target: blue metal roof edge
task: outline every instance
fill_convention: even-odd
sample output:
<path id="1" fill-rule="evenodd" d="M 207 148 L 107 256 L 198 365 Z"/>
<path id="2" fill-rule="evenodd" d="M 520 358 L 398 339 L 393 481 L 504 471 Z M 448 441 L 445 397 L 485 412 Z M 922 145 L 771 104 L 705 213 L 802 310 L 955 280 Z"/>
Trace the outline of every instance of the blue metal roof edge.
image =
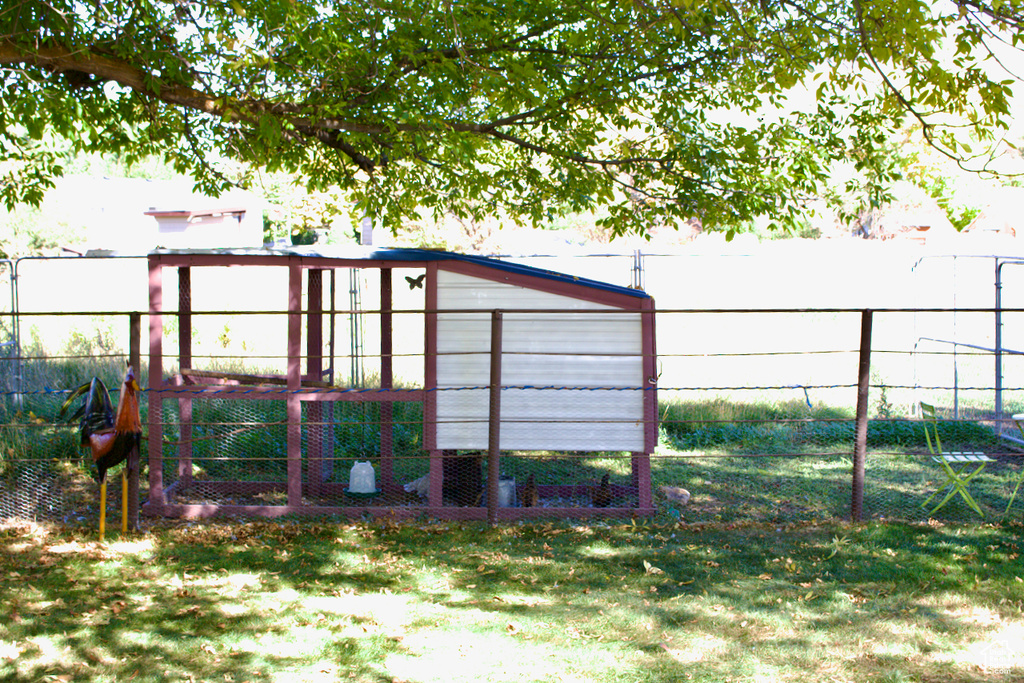
<path id="1" fill-rule="evenodd" d="M 644 291 L 525 265 L 511 263 L 494 258 L 446 251 L 418 248 L 375 248 L 367 246 L 349 245 L 340 248 L 311 245 L 298 247 L 288 246 L 281 247 L 273 246 L 257 248 L 171 249 L 158 248 L 151 251 L 149 256 L 159 256 L 165 254 L 225 254 L 241 256 L 290 256 L 338 259 L 392 261 L 459 261 L 510 273 L 570 284 L 640 299 L 653 298 Z"/>
<path id="2" fill-rule="evenodd" d="M 525 265 L 512 263 L 489 257 L 436 250 L 413 248 L 394 248 L 375 251 L 368 258 L 390 261 L 460 261 L 515 274 L 529 276 L 577 285 L 593 289 L 620 294 L 642 299 L 648 299 L 652 297 L 644 291 Z"/>

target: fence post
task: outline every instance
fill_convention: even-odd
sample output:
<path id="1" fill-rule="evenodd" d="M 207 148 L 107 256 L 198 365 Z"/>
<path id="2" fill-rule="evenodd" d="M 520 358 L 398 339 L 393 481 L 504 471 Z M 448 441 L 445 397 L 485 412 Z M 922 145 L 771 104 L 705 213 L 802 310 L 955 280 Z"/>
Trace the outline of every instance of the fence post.
<path id="1" fill-rule="evenodd" d="M 502 311 L 496 309 L 492 311 L 491 322 L 490 379 L 488 448 L 488 476 L 487 493 L 488 523 L 494 525 L 497 520 L 500 469 L 499 456 L 500 451 L 501 383 L 502 326 L 503 320 Z"/>
<path id="2" fill-rule="evenodd" d="M 868 426 L 868 404 L 872 323 L 872 311 L 866 308 L 862 313 L 859 359 L 855 438 L 852 473 L 851 520 L 856 522 L 862 519 L 867 436 Z"/>
<path id="3" fill-rule="evenodd" d="M 1003 423 L 1002 390 L 1003 377 L 1002 372 L 1002 319 L 1001 315 L 1002 301 L 1002 293 L 1001 270 L 1003 264 L 997 256 L 995 260 L 995 286 L 994 321 L 995 325 L 994 350 L 995 375 L 994 379 L 995 393 L 995 433 L 997 438 L 1001 436 Z"/>
<path id="4" fill-rule="evenodd" d="M 128 504 L 127 509 L 128 527 L 133 531 L 139 531 L 140 471 L 140 445 L 137 444 L 130 452 L 128 458 Z M 138 377 L 142 377 L 141 364 L 141 313 L 132 311 L 129 316 L 130 329 L 129 338 L 129 363 Z"/>

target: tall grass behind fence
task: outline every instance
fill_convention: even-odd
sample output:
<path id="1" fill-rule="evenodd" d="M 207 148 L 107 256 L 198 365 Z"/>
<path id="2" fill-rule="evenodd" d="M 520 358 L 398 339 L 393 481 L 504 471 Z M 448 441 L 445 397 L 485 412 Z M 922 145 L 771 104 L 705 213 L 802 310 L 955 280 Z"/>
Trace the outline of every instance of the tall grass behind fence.
<path id="1" fill-rule="evenodd" d="M 657 515 L 687 521 L 802 521 L 850 518 L 861 314 L 857 309 L 667 309 L 661 299 L 657 322 L 659 443 L 650 463 Z M 939 430 L 946 450 L 984 452 L 996 460 L 971 482 L 971 490 L 989 521 L 1001 518 L 1022 468 L 1020 434 L 1009 416 L 1024 411 L 1024 360 L 1018 352 L 1002 354 L 1002 415 L 995 414 L 994 314 L 989 303 L 963 296 L 973 308 L 954 311 L 925 296 L 925 307 L 875 311 L 872 338 L 863 516 L 872 519 L 926 520 L 931 510 L 921 504 L 945 483 L 940 469 L 929 457 L 916 407 L 921 400 L 937 405 L 944 418 Z M 128 316 L 101 305 L 102 315 L 22 310 L 22 339 L 20 356 L 4 361 L 0 430 L 0 519 L 85 520 L 94 515 L 96 490 L 71 427 L 58 423 L 57 412 L 67 390 L 97 374 L 112 388 L 117 387 L 128 351 Z M 212 399 L 193 403 L 189 461 L 180 460 L 181 404 L 165 400 L 161 416 L 165 485 L 186 478 L 193 484 L 180 492 L 180 502 L 214 505 L 279 505 L 287 479 L 284 401 Z M 279 373 L 284 365 L 282 302 L 269 298 L 232 316 L 202 316 L 203 309 L 223 310 L 220 300 L 195 301 L 194 366 L 214 372 L 260 375 Z M 531 476 L 551 494 L 539 506 L 588 508 L 601 477 L 607 473 L 621 495 L 615 505 L 636 505 L 630 491 L 630 453 L 540 452 L 502 454 L 502 473 L 522 485 Z M 312 442 L 303 430 L 304 476 L 310 472 L 309 453 L 321 453 L 323 482 L 344 485 L 355 462 L 370 461 L 380 473 L 380 402 L 334 402 L 318 412 L 306 404 L 302 422 L 327 426 L 328 439 Z M 346 296 L 338 294 L 333 336 L 325 335 L 323 356 L 334 371 L 330 383 L 358 388 L 379 386 L 378 332 L 372 294 L 362 301 L 364 312 L 348 313 Z M 394 478 L 411 484 L 428 472 L 421 401 L 393 403 Z M 397 372 L 397 390 L 422 387 L 422 313 L 398 313 L 395 354 L 409 370 Z M 1003 311 L 1003 344 L 1010 350 L 1024 346 L 1024 312 Z M 982 520 L 956 496 L 934 517 L 954 521 Z M 170 315 L 164 332 L 166 374 L 176 373 L 177 330 Z M 423 505 L 418 493 L 403 491 L 382 502 L 397 507 Z M 256 484 L 246 494 L 226 493 L 215 482 L 248 480 Z M 686 488 L 691 498 L 685 504 L 659 493 L 663 487 Z M 1008 512 L 1016 520 L 1024 509 L 1022 496 Z M 114 510 L 120 495 L 115 481 L 110 493 Z M 308 504 L 336 503 L 310 494 Z M 551 387 L 552 402 L 563 388 Z M 1009 298 L 1008 309 L 1024 303 Z"/>

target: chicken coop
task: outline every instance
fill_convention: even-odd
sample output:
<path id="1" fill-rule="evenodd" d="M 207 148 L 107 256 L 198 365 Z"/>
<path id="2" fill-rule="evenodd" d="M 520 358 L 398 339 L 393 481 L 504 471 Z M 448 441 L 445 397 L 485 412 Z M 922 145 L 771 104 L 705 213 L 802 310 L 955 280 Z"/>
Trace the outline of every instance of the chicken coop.
<path id="1" fill-rule="evenodd" d="M 148 498 L 142 512 L 157 516 L 380 515 L 509 520 L 548 517 L 627 516 L 652 512 L 650 460 L 658 435 L 654 300 L 642 291 L 489 258 L 429 250 L 350 247 L 338 252 L 316 246 L 275 249 L 156 251 L 149 255 Z"/>

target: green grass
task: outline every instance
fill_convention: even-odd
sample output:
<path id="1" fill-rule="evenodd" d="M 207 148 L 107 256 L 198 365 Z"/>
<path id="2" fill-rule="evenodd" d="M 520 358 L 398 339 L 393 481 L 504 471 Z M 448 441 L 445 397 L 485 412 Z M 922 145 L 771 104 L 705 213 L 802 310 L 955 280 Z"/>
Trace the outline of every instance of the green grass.
<path id="1" fill-rule="evenodd" d="M 807 681 L 1012 681 L 1024 675 L 1021 526 L 865 525 L 604 525 L 539 524 L 497 528 L 468 524 L 324 521 L 296 523 L 158 523 L 145 534 L 97 545 L 92 529 L 27 526 L 0 529 L 0 680 L 445 681 Z"/>

